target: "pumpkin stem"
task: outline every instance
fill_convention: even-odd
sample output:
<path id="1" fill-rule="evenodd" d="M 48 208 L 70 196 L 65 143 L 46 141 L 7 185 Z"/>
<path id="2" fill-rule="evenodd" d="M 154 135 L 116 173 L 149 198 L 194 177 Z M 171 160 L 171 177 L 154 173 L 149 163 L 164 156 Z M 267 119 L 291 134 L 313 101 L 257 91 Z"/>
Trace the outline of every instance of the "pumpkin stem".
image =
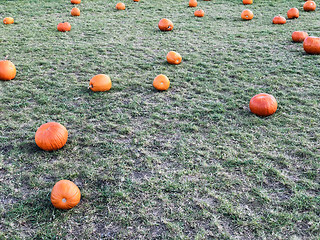
<path id="1" fill-rule="evenodd" d="M 90 85 L 89 84 L 88 89 L 93 88 L 93 85 Z"/>

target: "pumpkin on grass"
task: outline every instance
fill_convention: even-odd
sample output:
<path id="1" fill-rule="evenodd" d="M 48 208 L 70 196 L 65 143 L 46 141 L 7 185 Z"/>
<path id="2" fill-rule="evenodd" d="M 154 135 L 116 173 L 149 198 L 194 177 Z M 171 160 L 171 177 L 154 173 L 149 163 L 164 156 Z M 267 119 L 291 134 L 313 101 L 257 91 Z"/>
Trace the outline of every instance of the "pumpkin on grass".
<path id="1" fill-rule="evenodd" d="M 197 1 L 198 0 L 189 0 L 189 7 L 197 7 L 197 3 L 198 5 Z"/>
<path id="2" fill-rule="evenodd" d="M 156 77 L 155 78 L 153 82 L 153 86 L 158 90 L 163 91 L 168 89 L 170 85 L 170 81 L 169 81 L 168 77 L 162 74 L 161 74 Z"/>
<path id="3" fill-rule="evenodd" d="M 74 4 L 80 4 L 81 2 L 81 0 L 71 0 L 71 3 Z"/>
<path id="4" fill-rule="evenodd" d="M 120 2 L 116 4 L 116 9 L 119 10 L 125 10 L 125 4 Z"/>
<path id="5" fill-rule="evenodd" d="M 49 122 L 40 126 L 37 130 L 35 136 L 35 141 L 37 145 L 37 146 L 46 151 L 50 151 L 57 150 L 61 148 L 66 144 L 68 137 L 68 132 L 66 128 L 62 125 L 56 122 Z"/>
<path id="6" fill-rule="evenodd" d="M 11 17 L 7 17 L 3 19 L 3 23 L 6 24 L 13 24 L 14 23 L 14 19 Z"/>
<path id="7" fill-rule="evenodd" d="M 247 9 L 245 9 L 241 14 L 241 18 L 244 20 L 249 20 L 253 19 L 254 15 L 253 15 L 252 11 L 251 11 Z"/>
<path id="8" fill-rule="evenodd" d="M 264 93 L 260 93 L 251 98 L 249 105 L 250 111 L 255 114 L 259 116 L 267 116 L 271 115 L 275 113 L 277 109 L 277 102 L 275 98 L 272 95 Z"/>
<path id="9" fill-rule="evenodd" d="M 205 12 L 201 9 L 197 10 L 194 12 L 194 14 L 197 18 L 198 17 L 203 17 L 205 14 Z"/>
<path id="10" fill-rule="evenodd" d="M 305 2 L 303 6 L 304 10 L 307 11 L 315 11 L 316 7 L 316 3 L 313 1 L 308 0 L 308 1 Z"/>
<path id="11" fill-rule="evenodd" d="M 3 60 L 1 61 L 0 62 L 0 80 L 2 80 L 6 81 L 14 79 L 16 75 L 16 70 L 15 66 L 11 61 L 7 60 Z"/>
<path id="12" fill-rule="evenodd" d="M 243 4 L 248 5 L 248 4 L 252 4 L 253 2 L 253 0 L 243 0 Z"/>
<path id="13" fill-rule="evenodd" d="M 71 15 L 74 16 L 80 16 L 80 10 L 79 9 L 75 7 L 75 9 L 74 7 L 71 11 Z"/>
<path id="14" fill-rule="evenodd" d="M 287 17 L 290 19 L 297 18 L 299 17 L 299 10 L 296 8 L 292 8 L 290 9 L 289 9 L 287 13 Z"/>
<path id="15" fill-rule="evenodd" d="M 59 209 L 70 209 L 76 206 L 80 201 L 81 197 L 81 193 L 79 189 L 76 184 L 75 185 L 72 181 L 66 180 L 59 180 L 54 186 L 51 192 L 51 202 L 53 206 Z"/>
<path id="16" fill-rule="evenodd" d="M 276 15 L 273 19 L 273 24 L 285 24 L 286 23 L 286 19 L 283 17 L 279 15 L 277 17 Z"/>
<path id="17" fill-rule="evenodd" d="M 303 42 L 303 47 L 305 51 L 306 52 L 310 54 L 320 54 L 320 39 L 319 37 L 309 36 L 305 38 Z"/>
<path id="18" fill-rule="evenodd" d="M 95 76 L 90 80 L 89 86 L 88 88 L 95 92 L 100 91 L 107 91 L 111 89 L 112 85 L 112 84 L 111 80 L 109 76 L 104 74 L 99 74 Z"/>
<path id="19" fill-rule="evenodd" d="M 166 57 L 168 63 L 176 65 L 181 63 L 182 59 L 181 55 L 179 53 L 172 51 L 168 52 L 168 53 Z"/>
<path id="20" fill-rule="evenodd" d="M 61 32 L 63 32 L 70 31 L 71 29 L 71 24 L 68 22 L 61 22 L 63 23 L 59 23 L 57 27 L 57 30 Z"/>
<path id="21" fill-rule="evenodd" d="M 304 41 L 307 36 L 308 38 L 308 33 L 306 32 L 300 31 L 296 31 L 292 33 L 292 38 L 293 42 L 302 42 Z"/>
<path id="22" fill-rule="evenodd" d="M 141 0 L 132 0 L 135 2 L 139 2 Z"/>
<path id="23" fill-rule="evenodd" d="M 159 29 L 162 31 L 171 31 L 173 28 L 173 23 L 168 19 L 164 18 L 160 20 L 158 24 Z"/>

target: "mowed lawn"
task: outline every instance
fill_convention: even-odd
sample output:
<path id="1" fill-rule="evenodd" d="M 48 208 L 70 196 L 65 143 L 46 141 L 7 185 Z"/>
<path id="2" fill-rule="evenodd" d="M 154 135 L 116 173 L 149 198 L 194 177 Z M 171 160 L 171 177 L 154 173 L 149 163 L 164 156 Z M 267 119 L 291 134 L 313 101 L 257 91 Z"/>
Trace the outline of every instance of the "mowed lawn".
<path id="1" fill-rule="evenodd" d="M 77 6 L 81 11 L 81 17 L 73 17 L 69 14 L 73 6 L 68 0 L 19 0 L 0 2 L 0 18 L 11 16 L 16 20 L 14 25 L 0 24 L 0 58 L 12 60 L 18 70 L 15 80 L 0 82 L 0 239 L 320 239 L 320 105 L 320 55 L 306 55 L 301 43 L 293 43 L 290 38 L 293 31 L 306 31 L 311 35 L 320 36 L 320 10 L 303 12 L 303 0 L 255 0 L 254 5 L 244 6 L 241 0 L 225 0 L 198 1 L 198 7 L 204 10 L 206 15 L 202 18 L 193 17 L 194 8 L 188 8 L 188 0 L 142 0 L 137 3 L 130 0 L 124 0 L 126 11 L 115 11 L 116 0 L 84 0 Z M 37 147 L 34 138 L 38 126 L 50 121 L 59 122 L 69 130 L 67 145 L 58 151 L 46 152 Z M 50 202 L 51 188 L 61 179 L 71 180 L 80 188 L 82 196 L 80 203 L 69 211 L 55 209 Z M 272 94 L 278 101 L 278 110 L 273 116 L 259 117 L 251 113 L 248 106 L 252 96 L 262 92 Z M 93 76 L 102 73 L 111 76 L 113 85 L 111 91 L 95 93 L 87 89 L 89 81 Z M 283 25 L 272 25 L 272 18 L 280 13 L 284 17 L 291 6 L 300 9 L 300 17 Z M 166 92 L 157 92 L 152 85 L 153 78 L 161 73 L 167 75 L 172 83 Z M 179 65 L 169 65 L 165 59 L 167 51 L 179 51 L 184 61 Z M 165 17 L 171 19 L 175 26 L 172 32 L 160 32 L 157 26 L 160 19 Z M 56 31 L 57 23 L 68 20 L 72 26 L 71 32 L 63 33 Z M 255 15 L 252 21 L 240 21 L 241 11 L 250 8 Z"/>

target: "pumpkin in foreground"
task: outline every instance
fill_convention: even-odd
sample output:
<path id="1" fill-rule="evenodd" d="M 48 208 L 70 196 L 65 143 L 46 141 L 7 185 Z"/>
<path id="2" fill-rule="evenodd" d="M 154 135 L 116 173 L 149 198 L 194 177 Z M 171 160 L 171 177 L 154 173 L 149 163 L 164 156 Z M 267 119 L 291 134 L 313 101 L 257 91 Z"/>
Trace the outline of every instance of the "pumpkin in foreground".
<path id="1" fill-rule="evenodd" d="M 194 12 L 194 14 L 197 18 L 198 17 L 203 17 L 205 14 L 205 12 L 201 9 L 197 10 Z"/>
<path id="2" fill-rule="evenodd" d="M 63 23 L 59 23 L 57 26 L 57 30 L 61 32 L 63 32 L 70 31 L 71 29 L 71 24 L 68 22 L 61 22 Z"/>
<path id="3" fill-rule="evenodd" d="M 308 1 L 305 2 L 303 6 L 304 10 L 307 11 L 315 11 L 316 7 L 316 3 L 313 1 L 308 0 Z"/>
<path id="4" fill-rule="evenodd" d="M 310 54 L 320 54 L 320 39 L 319 37 L 309 36 L 305 38 L 303 42 L 303 47 L 305 51 L 306 52 Z"/>
<path id="5" fill-rule="evenodd" d="M 72 181 L 66 180 L 59 180 L 54 186 L 51 192 L 51 201 L 54 207 L 61 209 L 70 209 L 76 206 L 80 201 L 81 197 L 81 193 L 79 189 L 76 184 L 75 185 Z"/>
<path id="6" fill-rule="evenodd" d="M 168 53 L 166 57 L 168 63 L 176 65 L 181 63 L 182 59 L 181 55 L 179 53 L 172 51 L 168 52 Z"/>
<path id="7" fill-rule="evenodd" d="M 6 81 L 14 79 L 16 75 L 16 70 L 15 66 L 11 61 L 7 60 L 3 60 L 1 61 L 0 62 L 0 80 L 2 80 Z"/>
<path id="8" fill-rule="evenodd" d="M 290 9 L 289 9 L 287 13 L 287 17 L 290 19 L 298 18 L 299 16 L 299 10 L 296 8 L 292 8 Z"/>
<path id="9" fill-rule="evenodd" d="M 300 31 L 296 31 L 292 33 L 292 38 L 293 42 L 302 42 L 304 41 L 307 36 L 308 38 L 308 33 L 306 32 Z"/>
<path id="10" fill-rule="evenodd" d="M 120 2 L 116 4 L 116 9 L 119 10 L 125 10 L 125 4 Z"/>
<path id="11" fill-rule="evenodd" d="M 109 76 L 104 74 L 99 74 L 95 76 L 90 80 L 89 86 L 88 88 L 95 92 L 106 91 L 110 90 L 112 86 L 112 84 L 111 80 Z"/>
<path id="12" fill-rule="evenodd" d="M 251 98 L 249 105 L 250 111 L 255 114 L 259 116 L 267 116 L 271 115 L 275 113 L 277 109 L 277 102 L 275 98 L 272 95 L 264 93 L 260 93 Z"/>
<path id="13" fill-rule="evenodd" d="M 253 19 L 254 15 L 253 15 L 252 11 L 251 11 L 247 9 L 245 9 L 241 14 L 241 18 L 244 20 L 249 20 Z"/>
<path id="14" fill-rule="evenodd" d="M 66 128 L 62 125 L 56 122 L 49 122 L 40 126 L 37 130 L 35 136 L 35 141 L 38 147 L 46 151 L 50 151 L 57 150 L 61 148 L 66 144 L 68 137 L 68 132 Z"/>
<path id="15" fill-rule="evenodd" d="M 14 19 L 11 17 L 7 17 L 3 19 L 3 23 L 6 24 L 13 24 L 14 23 Z"/>
<path id="16" fill-rule="evenodd" d="M 168 19 L 164 18 L 160 20 L 158 24 L 159 29 L 162 31 L 171 31 L 173 29 L 173 25 L 172 21 L 171 21 Z"/>
<path id="17" fill-rule="evenodd" d="M 168 89 L 170 85 L 170 81 L 169 81 L 168 77 L 162 74 L 161 74 L 156 77 L 155 78 L 153 82 L 153 85 L 157 90 L 162 91 L 166 90 Z"/>
<path id="18" fill-rule="evenodd" d="M 71 11 L 71 15 L 74 16 L 80 16 L 80 10 L 79 9 L 75 7 L 75 9 L 74 7 Z"/>
<path id="19" fill-rule="evenodd" d="M 197 7 L 198 3 L 197 4 L 197 0 L 189 0 L 189 7 Z"/>

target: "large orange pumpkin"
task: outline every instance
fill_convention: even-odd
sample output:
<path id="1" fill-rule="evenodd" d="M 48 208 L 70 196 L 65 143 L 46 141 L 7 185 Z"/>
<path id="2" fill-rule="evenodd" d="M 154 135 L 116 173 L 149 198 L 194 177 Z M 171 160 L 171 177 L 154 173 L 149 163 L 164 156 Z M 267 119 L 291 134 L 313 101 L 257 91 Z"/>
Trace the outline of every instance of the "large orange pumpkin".
<path id="1" fill-rule="evenodd" d="M 253 15 L 252 11 L 251 11 L 247 9 L 245 9 L 241 14 L 241 18 L 244 20 L 249 20 L 253 19 L 254 15 Z"/>
<path id="2" fill-rule="evenodd" d="M 198 17 L 203 17 L 205 14 L 205 12 L 201 9 L 197 10 L 194 12 L 194 14 L 197 18 Z"/>
<path id="3" fill-rule="evenodd" d="M 162 31 L 171 31 L 173 28 L 173 23 L 168 19 L 164 18 L 160 20 L 158 24 L 159 29 Z"/>
<path id="4" fill-rule="evenodd" d="M 253 2 L 253 0 L 243 0 L 243 4 L 247 5 L 248 4 L 252 4 Z"/>
<path id="5" fill-rule="evenodd" d="M 76 206 L 80 201 L 81 197 L 81 193 L 79 189 L 76 184 L 75 185 L 72 181 L 66 180 L 59 180 L 54 186 L 51 192 L 51 201 L 54 207 L 61 209 L 70 209 Z"/>
<path id="6" fill-rule="evenodd" d="M 313 1 L 308 0 L 308 1 L 305 2 L 303 6 L 304 10 L 307 11 L 315 11 L 316 7 L 316 3 Z"/>
<path id="7" fill-rule="evenodd" d="M 68 22 L 62 22 L 64 23 L 59 23 L 57 27 L 57 30 L 61 32 L 63 32 L 70 31 L 71 29 L 71 24 Z"/>
<path id="8" fill-rule="evenodd" d="M 198 5 L 197 1 L 198 0 L 189 0 L 189 7 L 197 7 L 197 3 Z"/>
<path id="9" fill-rule="evenodd" d="M 299 17 L 299 10 L 296 8 L 292 8 L 290 9 L 289 9 L 287 13 L 287 17 L 290 19 L 297 18 Z"/>
<path id="10" fill-rule="evenodd" d="M 50 151 L 57 150 L 61 148 L 66 144 L 68 136 L 68 132 L 66 128 L 62 125 L 56 122 L 49 122 L 40 126 L 37 130 L 35 136 L 35 141 L 38 146 L 42 149 L 46 151 Z"/>
<path id="11" fill-rule="evenodd" d="M 71 13 L 72 16 L 80 16 L 80 10 L 79 9 L 75 7 L 76 8 L 72 8 Z"/>
<path id="12" fill-rule="evenodd" d="M 260 93 L 251 98 L 249 105 L 251 112 L 259 116 L 267 116 L 271 115 L 275 113 L 277 109 L 277 102 L 275 98 L 272 95 L 264 93 Z"/>
<path id="13" fill-rule="evenodd" d="M 155 78 L 153 82 L 153 86 L 158 90 L 163 91 L 168 89 L 170 85 L 170 81 L 169 81 L 168 77 L 162 74 L 161 74 L 156 77 Z"/>
<path id="14" fill-rule="evenodd" d="M 81 0 L 71 0 L 71 3 L 74 4 L 80 4 L 81 2 Z"/>
<path id="15" fill-rule="evenodd" d="M 104 74 L 99 74 L 95 76 L 90 80 L 89 86 L 89 90 L 90 89 L 95 92 L 100 91 L 107 91 L 111 89 L 112 85 L 112 84 L 111 80 L 109 76 Z"/>
<path id="16" fill-rule="evenodd" d="M 320 38 L 318 37 L 308 36 L 310 37 L 306 37 L 303 43 L 303 47 L 306 52 L 310 54 L 320 54 Z"/>
<path id="17" fill-rule="evenodd" d="M 14 19 L 11 17 L 7 17 L 3 19 L 3 23 L 6 24 L 13 24 L 14 23 Z"/>
<path id="18" fill-rule="evenodd" d="M 15 66 L 11 61 L 7 60 L 3 60 L 1 61 L 0 62 L 0 80 L 2 80 L 6 81 L 14 79 L 16 75 L 16 70 Z"/>
<path id="19" fill-rule="evenodd" d="M 167 62 L 171 64 L 175 64 L 176 65 L 181 63 L 182 59 L 181 55 L 179 53 L 172 51 L 168 52 L 168 53 L 166 57 L 167 58 Z"/>
<path id="20" fill-rule="evenodd" d="M 120 2 L 116 4 L 116 9 L 119 10 L 125 10 L 125 4 Z"/>
<path id="21" fill-rule="evenodd" d="M 286 19 L 283 17 L 279 15 L 277 17 L 276 15 L 273 19 L 273 24 L 285 24 L 286 23 Z"/>
<path id="22" fill-rule="evenodd" d="M 307 36 L 308 38 L 308 33 L 306 32 L 300 31 L 296 31 L 292 33 L 292 40 L 295 42 L 302 42 L 304 41 Z"/>

